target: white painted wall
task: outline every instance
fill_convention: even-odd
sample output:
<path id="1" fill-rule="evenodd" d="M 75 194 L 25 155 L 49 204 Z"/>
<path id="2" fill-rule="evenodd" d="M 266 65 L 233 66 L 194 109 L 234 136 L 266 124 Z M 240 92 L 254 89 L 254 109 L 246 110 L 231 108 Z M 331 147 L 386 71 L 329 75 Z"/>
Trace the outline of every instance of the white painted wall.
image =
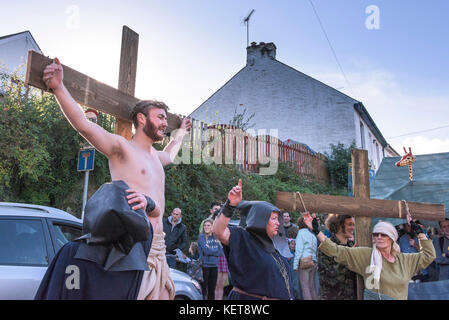
<path id="1" fill-rule="evenodd" d="M 370 161 L 372 161 L 375 170 L 377 171 L 384 157 L 393 157 L 398 156 L 388 148 L 383 148 L 382 145 L 375 135 L 369 128 L 366 122 L 362 120 L 358 112 L 354 110 L 354 121 L 356 132 L 356 148 L 362 148 L 362 136 L 360 123 L 362 123 L 364 128 L 363 131 L 364 131 L 365 147 L 364 149 L 368 151 L 368 157 Z"/>
<path id="2" fill-rule="evenodd" d="M 10 74 L 18 69 L 18 74 L 21 79 L 24 80 L 26 69 L 26 65 L 28 53 L 29 50 L 33 50 L 42 53 L 29 32 L 25 32 L 20 34 L 2 39 L 0 39 L 0 72 Z"/>

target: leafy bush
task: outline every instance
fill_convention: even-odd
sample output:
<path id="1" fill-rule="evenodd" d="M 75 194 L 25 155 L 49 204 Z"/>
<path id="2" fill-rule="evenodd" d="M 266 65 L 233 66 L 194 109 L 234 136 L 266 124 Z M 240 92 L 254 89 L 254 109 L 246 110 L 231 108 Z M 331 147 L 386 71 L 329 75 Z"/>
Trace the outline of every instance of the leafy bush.
<path id="1" fill-rule="evenodd" d="M 21 202 L 52 206 L 73 212 L 80 213 L 82 204 L 83 174 L 77 171 L 77 158 L 78 152 L 84 140 L 71 126 L 65 118 L 53 96 L 49 94 L 43 94 L 38 90 L 30 89 L 28 93 L 19 79 L 4 76 L 2 80 L 3 96 L 0 102 L 0 201 Z M 109 173 L 107 159 L 97 152 L 95 163 L 95 169 L 92 174 L 91 184 L 94 188 L 110 178 Z M 101 124 L 110 131 L 112 130 L 113 118 L 100 114 L 99 119 Z"/>
<path id="2" fill-rule="evenodd" d="M 348 164 L 351 163 L 351 152 L 355 147 L 354 141 L 349 147 L 345 147 L 345 145 L 341 143 L 336 144 L 338 145 L 330 144 L 330 146 L 332 151 L 331 154 L 325 154 L 328 159 L 328 167 L 331 178 L 331 182 L 334 187 L 338 189 L 347 189 L 348 183 Z"/>
<path id="3" fill-rule="evenodd" d="M 244 200 L 256 200 L 267 201 L 275 204 L 276 198 L 276 191 L 280 191 L 323 194 L 343 195 L 345 190 L 333 189 L 313 181 L 308 181 L 298 177 L 288 164 L 280 163 L 277 173 L 272 176 L 263 176 L 253 173 L 240 172 L 234 165 L 171 165 L 166 168 L 166 184 L 165 188 L 166 204 L 165 214 L 169 215 L 175 206 L 181 208 L 183 215 L 183 222 L 187 227 L 189 239 L 193 241 L 197 239 L 199 226 L 202 220 L 208 216 L 211 203 L 215 201 L 224 202 L 230 189 L 237 184 L 238 179 L 242 179 L 243 193 Z M 300 215 L 300 212 L 292 212 L 292 221 L 296 222 Z"/>

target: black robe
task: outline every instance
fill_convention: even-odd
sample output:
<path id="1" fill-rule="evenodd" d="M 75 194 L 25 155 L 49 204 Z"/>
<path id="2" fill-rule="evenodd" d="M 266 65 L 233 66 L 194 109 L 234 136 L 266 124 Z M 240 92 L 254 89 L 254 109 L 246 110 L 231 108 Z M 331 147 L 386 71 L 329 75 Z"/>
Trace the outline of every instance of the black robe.
<path id="1" fill-rule="evenodd" d="M 133 300 L 137 299 L 144 270 L 115 271 L 105 270 L 103 266 L 95 262 L 83 259 L 74 258 L 82 243 L 72 241 L 65 244 L 58 252 L 50 264 L 37 292 L 35 296 L 35 300 Z M 146 256 L 148 256 L 151 245 L 151 239 L 142 243 Z M 77 284 L 75 278 L 77 273 L 79 276 L 79 288 L 76 288 Z"/>
<path id="2" fill-rule="evenodd" d="M 126 197 L 129 187 L 124 181 L 118 180 L 102 185 L 87 202 L 83 226 L 83 236 L 65 244 L 57 253 L 49 266 L 34 299 L 43 300 L 73 300 L 109 299 L 113 300 L 136 299 L 138 295 L 144 271 L 149 269 L 147 262 L 153 236 L 153 229 L 143 209 L 133 210 Z"/>
<path id="3" fill-rule="evenodd" d="M 240 227 L 228 226 L 231 233 L 228 246 L 222 246 L 226 257 L 233 285 L 247 292 L 261 296 L 285 300 L 293 299 L 293 289 L 292 276 L 287 259 L 283 257 L 277 252 L 270 253 L 263 249 L 250 233 Z M 228 300 L 250 300 L 257 299 L 232 291 L 228 295 Z M 287 288 L 285 281 L 280 272 L 280 269 L 272 256 L 275 255 L 279 262 L 283 263 L 288 275 L 288 285 L 290 292 Z"/>

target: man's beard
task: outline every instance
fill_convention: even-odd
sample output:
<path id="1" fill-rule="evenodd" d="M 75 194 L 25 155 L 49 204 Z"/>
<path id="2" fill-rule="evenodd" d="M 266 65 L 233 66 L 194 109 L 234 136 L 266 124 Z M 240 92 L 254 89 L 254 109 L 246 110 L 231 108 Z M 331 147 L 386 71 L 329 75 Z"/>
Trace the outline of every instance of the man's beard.
<path id="1" fill-rule="evenodd" d="M 147 118 L 147 122 L 145 126 L 143 128 L 143 132 L 151 139 L 156 142 L 156 141 L 160 141 L 164 139 L 164 135 L 160 135 L 159 136 L 158 131 L 161 127 L 156 127 L 153 123 L 149 118 Z"/>

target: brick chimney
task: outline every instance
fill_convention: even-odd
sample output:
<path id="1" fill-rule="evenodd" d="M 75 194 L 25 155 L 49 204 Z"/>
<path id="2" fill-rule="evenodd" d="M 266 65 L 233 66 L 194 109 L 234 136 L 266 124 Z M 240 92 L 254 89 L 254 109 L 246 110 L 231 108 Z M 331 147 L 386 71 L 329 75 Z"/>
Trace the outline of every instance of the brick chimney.
<path id="1" fill-rule="evenodd" d="M 258 45 L 256 42 L 252 42 L 250 46 L 248 47 L 247 48 L 247 65 L 253 66 L 258 60 L 269 59 L 274 60 L 276 57 L 276 48 L 275 44 L 271 42 L 267 43 L 261 42 Z"/>

